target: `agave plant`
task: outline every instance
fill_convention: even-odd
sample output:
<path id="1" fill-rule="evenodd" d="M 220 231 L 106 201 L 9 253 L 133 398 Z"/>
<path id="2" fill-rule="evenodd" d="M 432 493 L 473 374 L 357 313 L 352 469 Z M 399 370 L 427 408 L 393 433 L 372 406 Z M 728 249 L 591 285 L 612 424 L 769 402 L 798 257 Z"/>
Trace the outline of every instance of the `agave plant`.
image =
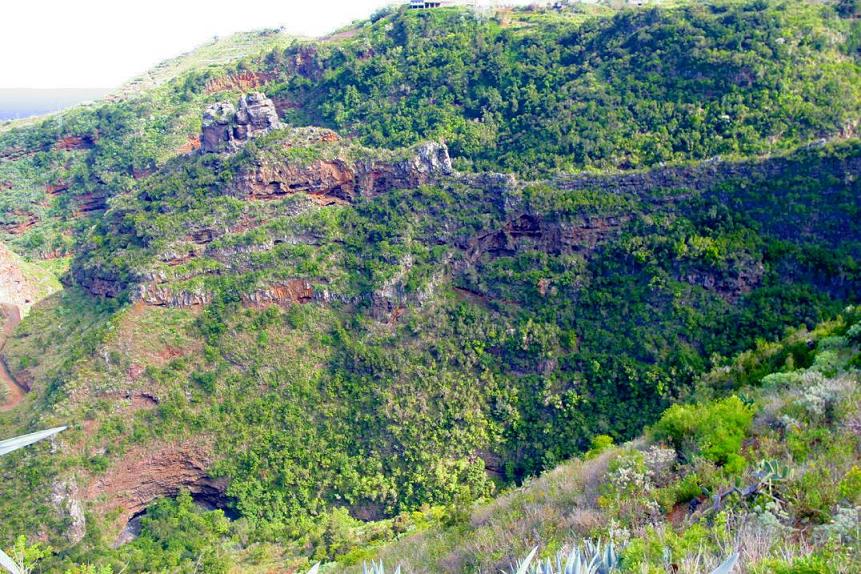
<path id="1" fill-rule="evenodd" d="M 767 459 L 759 462 L 755 475 L 759 480 L 767 489 L 769 495 L 773 495 L 774 488 L 777 484 L 785 482 L 790 476 L 790 469 L 778 460 Z"/>
<path id="2" fill-rule="evenodd" d="M 562 551 L 557 554 L 554 560 L 549 559 L 539 560 L 533 564 L 538 549 L 537 545 L 523 560 L 518 562 L 511 574 L 609 574 L 618 570 L 621 562 L 612 541 L 606 544 L 585 540 L 582 546 L 576 546 L 567 552 Z M 735 566 L 739 557 L 738 553 L 734 553 L 710 574 L 730 574 Z"/>
<path id="3" fill-rule="evenodd" d="M 609 574 L 619 567 L 619 558 L 612 541 L 605 544 L 586 540 L 582 546 L 576 545 L 569 552 L 562 551 L 558 553 L 554 559 L 539 559 L 534 565 L 532 564 L 538 549 L 537 545 L 525 559 L 519 562 L 515 570 L 515 574 Z"/>
<path id="4" fill-rule="evenodd" d="M 369 567 L 368 563 L 363 562 L 363 574 L 385 574 L 385 570 L 384 565 L 382 561 L 378 562 L 372 560 Z M 395 569 L 394 574 L 401 574 L 401 568 L 399 564 Z"/>
<path id="5" fill-rule="evenodd" d="M 63 426 L 34 433 L 6 440 L 0 441 L 0 456 L 2 456 L 19 449 L 55 435 L 68 428 Z M 0 567 L 12 574 L 26 574 L 27 570 L 24 566 L 17 563 L 0 549 Z"/>
<path id="6" fill-rule="evenodd" d="M 734 552 L 724 562 L 711 572 L 711 574 L 730 574 L 735 566 L 739 558 L 738 552 Z"/>
<path id="7" fill-rule="evenodd" d="M 363 562 L 363 574 L 385 574 L 385 569 L 383 561 L 377 562 L 372 560 L 369 566 L 366 562 Z M 320 568 L 320 564 L 318 561 L 306 574 L 318 574 Z M 395 570 L 393 574 L 401 574 L 400 564 Z"/>

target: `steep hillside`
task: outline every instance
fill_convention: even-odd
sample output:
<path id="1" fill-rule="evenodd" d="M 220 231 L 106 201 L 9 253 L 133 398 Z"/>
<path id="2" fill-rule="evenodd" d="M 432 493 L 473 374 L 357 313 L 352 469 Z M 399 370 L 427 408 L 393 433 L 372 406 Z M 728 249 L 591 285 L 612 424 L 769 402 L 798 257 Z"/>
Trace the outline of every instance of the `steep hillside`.
<path id="1" fill-rule="evenodd" d="M 861 297 L 861 144 L 854 134 L 861 116 L 860 20 L 843 3 L 760 1 L 634 9 L 512 10 L 489 15 L 460 9 L 388 10 L 322 41 L 292 40 L 274 31 L 237 36 L 170 62 L 116 98 L 0 133 L 0 234 L 17 266 L 61 274 L 65 290 L 43 294 L 0 351 L 9 376 L 28 395 L 0 418 L 2 435 L 63 423 L 71 427 L 54 442 L 0 460 L 0 547 L 20 532 L 53 546 L 47 571 L 92 561 L 126 571 L 293 571 L 315 560 L 354 564 L 405 532 L 426 532 L 382 550 L 387 562 L 404 561 L 414 571 L 485 571 L 505 566 L 539 542 L 547 554 L 568 540 L 568 526 L 580 537 L 605 538 L 619 526 L 641 541 L 627 545 L 627 565 L 658 565 L 655 537 L 674 536 L 667 525 L 649 535 L 645 527 L 692 497 L 692 473 L 710 493 L 751 476 L 759 459 L 776 458 L 798 469 L 804 454 L 836 458 L 833 481 L 845 480 L 858 456 L 838 426 L 855 412 L 796 413 L 787 396 L 806 385 L 840 383 L 846 400 L 856 396 L 857 342 L 849 332 L 857 312 L 843 310 Z M 536 535 L 482 547 L 493 510 L 465 525 L 472 503 L 516 486 L 602 443 L 631 441 L 658 421 L 648 440 L 673 446 L 666 474 L 648 485 L 655 500 L 642 508 L 604 480 L 610 458 L 644 473 L 642 454 L 618 449 L 551 474 L 590 518 L 535 518 Z M 822 453 L 812 437 L 806 451 L 762 426 L 776 401 L 800 422 L 844 446 Z M 741 419 L 745 443 L 717 452 L 694 423 L 678 430 L 671 417 L 715 419 Z M 856 496 L 850 492 L 778 519 L 799 532 L 797 555 L 814 537 L 802 519 L 824 525 Z M 675 552 L 704 543 L 711 561 L 730 546 L 717 527 L 699 527 Z M 781 389 L 760 389 L 764 374 L 816 370 L 823 379 L 799 372 Z M 765 343 L 840 315 L 805 342 Z M 752 398 L 724 399 L 727 391 L 747 385 Z M 520 494 L 507 495 L 495 508 L 518 504 Z M 675 508 L 674 526 L 691 520 Z M 670 407 L 696 398 L 698 406 Z"/>
<path id="2" fill-rule="evenodd" d="M 400 564 L 405 572 L 493 571 L 509 568 L 538 544 L 541 556 L 553 557 L 559 547 L 569 548 L 587 539 L 614 537 L 623 572 L 708 572 L 735 550 L 742 555 L 736 572 L 856 572 L 861 565 L 858 532 L 861 507 L 861 457 L 859 395 L 861 325 L 857 309 L 850 308 L 836 321 L 794 332 L 779 343 L 763 344 L 704 376 L 698 383 L 698 402 L 669 409 L 645 437 L 617 447 L 606 437 L 597 437 L 586 456 L 564 464 L 487 505 L 461 509 L 453 524 L 419 528 L 394 543 L 353 552 L 344 562 L 379 559 L 391 568 Z M 356 566 L 344 570 L 358 573 Z"/>

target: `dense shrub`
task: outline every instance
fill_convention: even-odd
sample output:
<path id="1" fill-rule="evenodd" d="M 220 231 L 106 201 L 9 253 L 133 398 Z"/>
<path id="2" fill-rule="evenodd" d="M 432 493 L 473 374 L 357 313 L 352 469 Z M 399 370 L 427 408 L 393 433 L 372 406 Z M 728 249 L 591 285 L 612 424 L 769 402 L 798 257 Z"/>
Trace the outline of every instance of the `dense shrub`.
<path id="1" fill-rule="evenodd" d="M 119 554 L 119 561 L 132 571 L 168 571 L 180 573 L 189 573 L 201 571 L 217 574 L 229 572 L 231 566 L 229 557 L 221 546 L 222 539 L 229 533 L 229 522 L 221 510 L 205 511 L 197 507 L 190 494 L 186 490 L 175 499 L 163 499 L 149 508 L 141 520 L 141 533 L 135 540 L 122 548 Z"/>
<path id="2" fill-rule="evenodd" d="M 714 462 L 726 465 L 730 469 L 738 469 L 744 462 L 739 455 L 743 441 L 750 430 L 753 419 L 753 411 L 735 395 L 720 401 L 697 405 L 674 405 L 668 409 L 650 430 L 655 439 L 668 441 L 678 450 L 689 457 L 699 454 Z"/>

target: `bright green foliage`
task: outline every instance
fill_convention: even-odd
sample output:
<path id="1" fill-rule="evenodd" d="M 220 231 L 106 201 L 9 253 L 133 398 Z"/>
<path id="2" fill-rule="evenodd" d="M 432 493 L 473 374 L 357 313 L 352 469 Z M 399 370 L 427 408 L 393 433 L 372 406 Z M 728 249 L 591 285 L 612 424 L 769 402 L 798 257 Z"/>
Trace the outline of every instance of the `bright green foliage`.
<path id="1" fill-rule="evenodd" d="M 29 574 L 36 562 L 45 557 L 49 556 L 51 552 L 40 543 L 29 546 L 25 535 L 19 535 L 11 557 L 0 550 L 0 566 L 14 574 Z M 6 455 L 12 452 L 54 436 L 67 429 L 65 426 L 37 432 L 22 436 L 0 441 L 0 456 Z M 17 497 L 21 503 L 24 497 Z"/>
<path id="2" fill-rule="evenodd" d="M 11 556 L 0 551 L 0 566 L 4 570 L 8 570 L 12 574 L 29 574 L 35 570 L 39 561 L 51 555 L 52 550 L 41 543 L 28 544 L 26 535 L 20 535 L 16 540 L 15 544 L 11 551 Z"/>
<path id="3" fill-rule="evenodd" d="M 141 519 L 141 533 L 135 540 L 121 548 L 115 560 L 118 566 L 125 565 L 133 571 L 167 571 L 181 573 L 199 572 L 226 573 L 230 568 L 230 558 L 222 546 L 222 541 L 229 531 L 229 522 L 221 510 L 203 511 L 196 507 L 190 494 L 186 490 L 174 500 L 163 500 L 150 507 Z"/>
<path id="4" fill-rule="evenodd" d="M 857 344 L 861 344 L 861 321 L 851 326 L 847 333 L 847 337 L 852 343 Z"/>
<path id="5" fill-rule="evenodd" d="M 65 571 L 65 574 L 114 574 L 113 568 L 109 566 L 98 566 L 87 564 L 86 565 L 78 566 L 72 568 Z"/>
<path id="6" fill-rule="evenodd" d="M 861 413 L 858 375 L 847 369 L 847 343 L 834 338 L 856 320 L 857 309 L 849 308 L 838 318 L 811 331 L 805 329 L 789 334 L 785 340 L 748 351 L 701 379 L 699 391 L 708 397 L 714 390 L 731 388 L 720 377 L 733 377 L 747 367 L 789 352 L 799 340 L 810 341 L 812 364 L 819 353 L 836 352 L 841 358 L 836 375 L 824 383 L 841 406 L 830 418 L 794 419 L 790 413 L 809 408 L 804 394 L 811 380 L 823 381 L 813 368 L 798 369 L 788 386 L 761 388 L 754 385 L 741 389 L 757 403 L 770 406 L 756 411 L 754 425 L 745 428 L 750 439 L 744 451 L 751 461 L 731 475 L 702 456 L 670 461 L 668 450 L 649 443 L 650 436 L 593 458 L 571 461 L 475 511 L 469 528 L 437 529 L 389 545 L 377 554 L 389 563 L 403 563 L 405 571 L 456 572 L 446 561 L 452 559 L 485 571 L 517 567 L 517 559 L 538 543 L 534 556 L 554 556 L 557 549 L 596 532 L 620 541 L 620 571 L 658 573 L 673 569 L 696 572 L 794 572 L 833 573 L 858 571 L 861 562 L 855 546 L 859 527 L 857 507 L 851 498 L 857 480 L 859 456 L 854 428 Z M 683 409 L 686 415 L 696 412 L 707 422 L 714 412 L 731 419 L 746 406 L 734 396 L 721 400 L 694 400 Z M 812 436 L 803 457 L 795 459 L 786 446 L 793 431 Z M 701 436 L 703 431 L 680 415 L 680 407 L 671 407 L 665 414 L 687 430 L 678 436 Z M 667 491 L 679 498 L 659 509 L 656 504 Z M 605 495 L 594 498 L 587 493 L 596 488 Z M 651 513 L 631 512 L 642 507 Z"/>
<path id="7" fill-rule="evenodd" d="M 594 457 L 599 455 L 612 447 L 614 443 L 613 438 L 607 435 L 595 435 L 591 441 L 590 449 L 586 453 L 586 457 Z"/>
<path id="8" fill-rule="evenodd" d="M 653 436 L 658 440 L 665 440 L 671 443 L 676 449 L 690 457 L 699 454 L 716 463 L 727 465 L 730 470 L 737 470 L 744 461 L 738 457 L 743 441 L 749 432 L 753 421 L 753 411 L 735 395 L 714 403 L 697 405 L 674 405 L 668 409 L 651 429 Z"/>
<path id="9" fill-rule="evenodd" d="M 382 561 L 378 562 L 374 561 L 371 561 L 370 564 L 363 562 L 362 569 L 363 574 L 385 574 L 385 566 Z M 401 570 L 400 565 L 394 569 L 394 574 L 401 574 Z"/>
<path id="10" fill-rule="evenodd" d="M 839 485 L 839 493 L 842 498 L 851 504 L 857 504 L 861 503 L 861 467 L 857 466 L 853 466 L 846 474 L 841 481 Z"/>

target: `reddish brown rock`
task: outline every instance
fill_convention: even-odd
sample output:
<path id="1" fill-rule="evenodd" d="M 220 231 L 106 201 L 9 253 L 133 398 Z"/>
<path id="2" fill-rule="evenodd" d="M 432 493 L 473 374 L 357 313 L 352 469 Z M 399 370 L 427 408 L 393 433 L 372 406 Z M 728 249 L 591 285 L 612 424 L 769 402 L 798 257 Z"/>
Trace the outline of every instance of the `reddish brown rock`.
<path id="1" fill-rule="evenodd" d="M 50 195 L 55 195 L 68 190 L 70 185 L 64 181 L 58 181 L 53 183 L 47 184 L 45 188 L 45 192 Z"/>
<path id="2" fill-rule="evenodd" d="M 260 163 L 239 173 L 230 192 L 238 197 L 250 199 L 271 199 L 298 193 L 305 193 L 311 196 L 332 198 L 322 203 L 327 204 L 352 201 L 359 195 L 375 195 L 395 189 L 408 189 L 429 183 L 435 178 L 452 174 L 453 170 L 447 148 L 443 143 L 427 142 L 416 147 L 414 154 L 405 160 L 391 161 L 368 160 L 351 163 L 342 159 L 316 160 L 309 163 L 286 161 Z M 311 129 L 305 135 L 304 142 L 336 142 L 339 138 L 337 134 L 329 130 Z"/>
<path id="3" fill-rule="evenodd" d="M 59 151 L 69 151 L 84 150 L 92 148 L 96 140 L 91 135 L 85 135 L 83 136 L 67 136 L 60 139 L 54 144 L 53 149 Z"/>
<path id="4" fill-rule="evenodd" d="M 210 94 L 227 91 L 239 91 L 246 92 L 258 88 L 274 79 L 274 75 L 270 73 L 245 71 L 243 72 L 209 80 L 205 87 L 205 93 Z"/>
<path id="5" fill-rule="evenodd" d="M 297 303 L 307 303 L 315 300 L 315 293 L 313 285 L 308 280 L 294 279 L 286 282 L 274 285 L 267 289 L 258 291 L 244 297 L 245 302 L 257 306 L 265 306 L 273 304 L 288 306 Z"/>
<path id="6" fill-rule="evenodd" d="M 356 174 L 350 165 L 341 160 L 325 161 L 318 160 L 306 165 L 290 163 L 262 164 L 252 171 L 247 171 L 240 174 L 235 185 L 236 195 L 250 199 L 268 199 L 301 192 L 313 195 L 333 196 L 343 199 L 351 199 L 354 195 L 356 183 Z"/>
<path id="7" fill-rule="evenodd" d="M 101 211 L 105 209 L 107 205 L 107 195 L 100 193 L 87 193 L 75 197 L 77 208 L 75 212 L 76 216 L 82 216 L 97 211 Z"/>
<path id="8" fill-rule="evenodd" d="M 134 447 L 110 467 L 104 475 L 93 478 L 83 491 L 83 499 L 101 515 L 116 513 L 118 529 L 156 500 L 165 497 L 174 497 L 184 489 L 198 496 L 218 498 L 222 497 L 227 485 L 226 481 L 214 479 L 207 474 L 213 460 L 211 447 L 189 442 L 175 444 L 159 444 Z"/>
<path id="9" fill-rule="evenodd" d="M 184 144 L 178 148 L 177 147 L 176 153 L 180 155 L 191 153 L 197 150 L 201 147 L 201 143 L 200 136 L 189 136 Z"/>
<path id="10" fill-rule="evenodd" d="M 0 223 L 0 229 L 5 233 L 12 235 L 21 235 L 25 233 L 31 228 L 38 223 L 38 218 L 34 214 L 18 210 L 14 210 L 7 215 L 7 218 L 12 220 L 5 223 Z"/>

